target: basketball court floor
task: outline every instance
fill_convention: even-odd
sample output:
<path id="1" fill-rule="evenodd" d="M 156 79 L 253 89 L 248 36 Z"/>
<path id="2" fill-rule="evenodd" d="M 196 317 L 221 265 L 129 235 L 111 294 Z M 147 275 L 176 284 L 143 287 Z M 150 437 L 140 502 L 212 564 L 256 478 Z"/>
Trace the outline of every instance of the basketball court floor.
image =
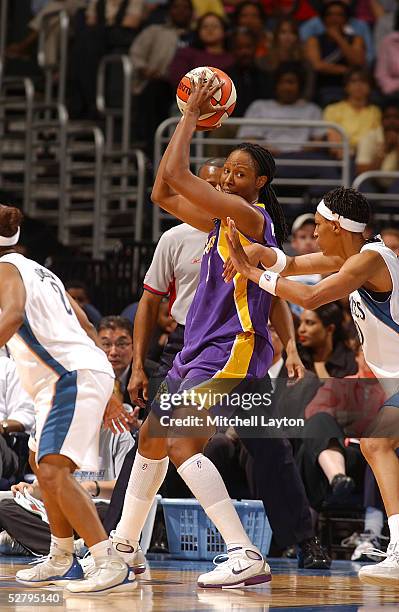
<path id="1" fill-rule="evenodd" d="M 385 588 L 361 584 L 356 575 L 357 565 L 346 561 L 335 561 L 331 571 L 321 572 L 298 570 L 295 561 L 270 559 L 273 574 L 272 584 L 260 588 L 219 590 L 200 590 L 196 588 L 196 576 L 213 566 L 207 562 L 198 562 L 167 560 L 150 561 L 150 568 L 138 582 L 137 590 L 127 595 L 114 595 L 90 597 L 71 596 L 62 600 L 62 589 L 55 588 L 30 590 L 17 584 L 13 577 L 16 571 L 32 560 L 27 558 L 0 557 L 0 610 L 58 611 L 62 610 L 108 612 L 116 611 L 125 612 L 179 612 L 248 611 L 270 612 L 274 611 L 323 612 L 397 612 L 399 608 L 399 588 Z"/>

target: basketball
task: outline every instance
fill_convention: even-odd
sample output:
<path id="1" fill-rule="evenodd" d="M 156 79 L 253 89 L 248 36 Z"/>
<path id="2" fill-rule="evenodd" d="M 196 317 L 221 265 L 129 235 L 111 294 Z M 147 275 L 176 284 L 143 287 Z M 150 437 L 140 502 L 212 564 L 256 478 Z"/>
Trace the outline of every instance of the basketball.
<path id="1" fill-rule="evenodd" d="M 236 90 L 233 82 L 227 74 L 218 68 L 210 67 L 198 67 L 187 73 L 181 80 L 178 86 L 176 96 L 178 107 L 183 114 L 191 91 L 191 84 L 190 79 L 194 78 L 197 82 L 204 72 L 207 79 L 211 78 L 214 73 L 221 83 L 222 81 L 222 87 L 214 95 L 211 100 L 211 104 L 216 105 L 226 105 L 227 109 L 200 116 L 196 127 L 211 128 L 221 123 L 232 114 L 236 101 Z"/>

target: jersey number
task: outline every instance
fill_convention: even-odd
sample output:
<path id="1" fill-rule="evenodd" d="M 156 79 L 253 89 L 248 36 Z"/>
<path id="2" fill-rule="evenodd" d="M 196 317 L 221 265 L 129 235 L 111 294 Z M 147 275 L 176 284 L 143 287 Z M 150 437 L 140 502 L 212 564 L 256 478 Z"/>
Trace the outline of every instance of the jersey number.
<path id="1" fill-rule="evenodd" d="M 64 292 L 60 286 L 57 283 L 53 274 L 48 270 L 44 268 L 39 267 L 35 269 L 35 272 L 39 277 L 42 282 L 46 279 L 48 279 L 54 291 L 58 294 L 67 313 L 67 314 L 72 315 L 73 313 L 70 304 L 66 301 Z"/>
<path id="2" fill-rule="evenodd" d="M 59 294 L 60 298 L 67 313 L 67 314 L 72 315 L 73 313 L 70 304 L 66 302 L 64 294 L 62 290 L 59 286 L 55 281 L 51 281 L 50 283 L 55 292 Z"/>
<path id="3" fill-rule="evenodd" d="M 363 347 L 364 341 L 364 337 L 360 327 L 358 323 L 354 320 L 355 327 L 356 327 L 359 338 L 360 343 Z"/>

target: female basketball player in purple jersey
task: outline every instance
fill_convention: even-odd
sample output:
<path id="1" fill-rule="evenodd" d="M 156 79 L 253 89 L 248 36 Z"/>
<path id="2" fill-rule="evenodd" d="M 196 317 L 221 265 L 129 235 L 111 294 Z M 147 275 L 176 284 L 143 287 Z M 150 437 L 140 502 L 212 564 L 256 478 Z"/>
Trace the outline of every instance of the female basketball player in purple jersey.
<path id="1" fill-rule="evenodd" d="M 273 247 L 281 246 L 286 234 L 284 216 L 270 184 L 274 176 L 275 164 L 271 153 L 255 144 L 241 144 L 227 158 L 221 177 L 221 192 L 215 189 L 191 173 L 189 156 L 190 142 L 199 116 L 209 111 L 210 99 L 219 86 L 211 82 L 195 84 L 183 117 L 176 129 L 161 162 L 152 195 L 153 200 L 178 218 L 209 234 L 202 261 L 199 284 L 187 317 L 184 348 L 176 357 L 173 366 L 161 388 L 167 394 L 191 389 L 204 381 L 208 383 L 222 380 L 232 389 L 242 381 L 263 378 L 271 365 L 273 350 L 267 326 L 271 298 L 257 287 L 238 277 L 234 285 L 224 284 L 222 277 L 223 265 L 229 254 L 225 234 L 227 216 L 235 216 L 243 246 L 256 242 Z M 123 516 L 113 537 L 113 543 L 117 550 L 131 551 L 130 565 L 139 568 L 141 552 L 138 545 L 140 533 L 154 498 L 166 474 L 170 457 L 179 473 L 223 536 L 228 548 L 227 559 L 212 571 L 199 577 L 199 587 L 248 586 L 270 581 L 270 569 L 257 548 L 252 545 L 244 530 L 217 469 L 201 452 L 211 434 L 208 430 L 190 437 L 156 437 L 155 431 L 159 431 L 159 403 L 155 399 L 150 415 L 141 428 L 139 446 L 126 494 Z M 192 413 L 198 409 L 191 406 Z"/>

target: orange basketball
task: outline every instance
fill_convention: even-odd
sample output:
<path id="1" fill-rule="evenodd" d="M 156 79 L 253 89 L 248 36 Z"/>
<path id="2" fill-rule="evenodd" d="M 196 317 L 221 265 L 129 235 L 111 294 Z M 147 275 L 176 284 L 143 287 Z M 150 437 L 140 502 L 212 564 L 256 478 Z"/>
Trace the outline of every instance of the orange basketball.
<path id="1" fill-rule="evenodd" d="M 229 76 L 220 69 L 212 67 L 198 67 L 187 73 L 181 80 L 178 86 L 176 96 L 178 107 L 183 114 L 186 104 L 191 92 L 191 84 L 190 79 L 193 78 L 197 80 L 202 77 L 205 71 L 205 78 L 211 78 L 214 72 L 221 83 L 222 81 L 222 87 L 214 95 L 211 100 L 212 105 L 222 104 L 228 107 L 224 110 L 200 116 L 197 125 L 198 127 L 211 128 L 224 121 L 228 117 L 232 114 L 236 101 L 236 90 L 233 82 Z"/>

